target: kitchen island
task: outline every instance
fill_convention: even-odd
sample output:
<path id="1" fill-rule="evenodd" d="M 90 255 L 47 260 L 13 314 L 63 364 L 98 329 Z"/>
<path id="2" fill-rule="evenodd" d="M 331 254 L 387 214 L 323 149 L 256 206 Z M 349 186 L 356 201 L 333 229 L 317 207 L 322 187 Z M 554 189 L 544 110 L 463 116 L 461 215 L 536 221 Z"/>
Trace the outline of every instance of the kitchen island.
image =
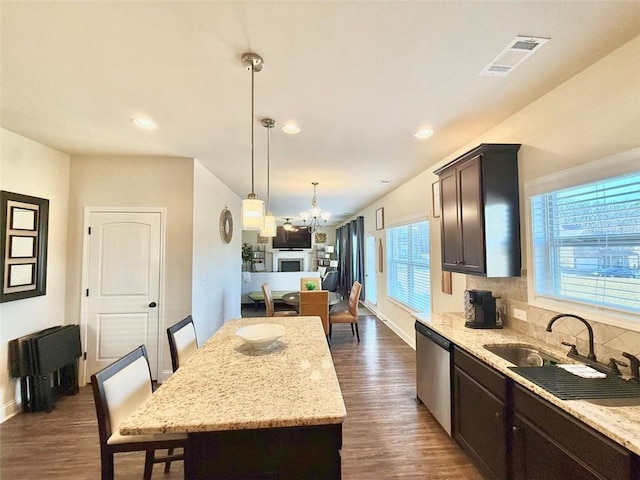
<path id="1" fill-rule="evenodd" d="M 120 428 L 122 434 L 188 433 L 188 442 L 185 451 L 185 475 L 186 479 L 267 478 L 292 479 L 340 479 L 340 450 L 342 443 L 342 422 L 347 414 L 320 317 L 270 317 L 232 320 L 224 325 L 171 376 Z M 259 323 L 272 323 L 284 326 L 287 332 L 273 344 L 264 349 L 253 349 L 234 334 L 239 328 Z"/>

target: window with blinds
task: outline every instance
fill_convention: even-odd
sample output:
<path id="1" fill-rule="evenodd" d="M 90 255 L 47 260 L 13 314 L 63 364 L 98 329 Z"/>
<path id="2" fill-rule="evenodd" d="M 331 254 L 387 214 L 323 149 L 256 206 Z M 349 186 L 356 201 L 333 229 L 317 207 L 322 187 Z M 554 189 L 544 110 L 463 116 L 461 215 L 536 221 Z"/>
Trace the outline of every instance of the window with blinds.
<path id="1" fill-rule="evenodd" d="M 388 296 L 417 312 L 431 312 L 430 283 L 429 223 L 425 221 L 415 223 L 387 229 L 386 233 L 387 255 L 387 292 Z"/>
<path id="2" fill-rule="evenodd" d="M 585 305 L 634 314 L 640 314 L 640 173 L 634 173 L 574 187 L 542 194 L 531 197 L 534 281 L 536 295 L 557 300 L 565 300 Z"/>

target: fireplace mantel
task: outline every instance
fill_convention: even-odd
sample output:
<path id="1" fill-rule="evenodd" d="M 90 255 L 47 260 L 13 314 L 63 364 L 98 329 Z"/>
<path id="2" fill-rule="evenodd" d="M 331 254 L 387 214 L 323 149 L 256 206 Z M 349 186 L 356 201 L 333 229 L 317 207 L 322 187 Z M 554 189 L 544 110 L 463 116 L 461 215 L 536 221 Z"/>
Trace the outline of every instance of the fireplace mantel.
<path id="1" fill-rule="evenodd" d="M 279 272 L 279 260 L 285 259 L 288 260 L 302 260 L 302 271 L 306 272 L 310 271 L 311 257 L 311 252 L 303 250 L 294 250 L 290 251 L 286 250 L 274 250 L 272 253 L 273 264 L 272 265 L 273 272 Z"/>

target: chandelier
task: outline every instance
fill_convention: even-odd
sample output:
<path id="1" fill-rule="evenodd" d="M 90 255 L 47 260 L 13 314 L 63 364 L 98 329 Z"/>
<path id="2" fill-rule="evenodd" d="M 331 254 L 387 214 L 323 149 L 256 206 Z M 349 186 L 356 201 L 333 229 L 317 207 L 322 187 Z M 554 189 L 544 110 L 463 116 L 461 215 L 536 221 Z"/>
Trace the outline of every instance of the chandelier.
<path id="1" fill-rule="evenodd" d="M 322 211 L 318 206 L 316 195 L 316 188 L 319 182 L 312 182 L 314 189 L 314 193 L 310 211 L 304 211 L 299 213 L 300 217 L 305 225 L 311 233 L 321 231 L 323 225 L 328 221 L 331 216 L 331 213 L 327 211 Z M 325 223 L 320 224 L 320 219 Z M 309 220 L 309 224 L 307 224 L 307 220 Z"/>
<path id="2" fill-rule="evenodd" d="M 265 206 L 263 201 L 258 199 L 254 191 L 254 93 L 254 74 L 261 71 L 263 67 L 263 59 L 257 54 L 249 52 L 242 55 L 242 63 L 246 68 L 251 70 L 251 193 L 248 194 L 247 198 L 242 200 L 242 230 L 248 230 L 259 231 L 264 228 L 265 214 Z"/>

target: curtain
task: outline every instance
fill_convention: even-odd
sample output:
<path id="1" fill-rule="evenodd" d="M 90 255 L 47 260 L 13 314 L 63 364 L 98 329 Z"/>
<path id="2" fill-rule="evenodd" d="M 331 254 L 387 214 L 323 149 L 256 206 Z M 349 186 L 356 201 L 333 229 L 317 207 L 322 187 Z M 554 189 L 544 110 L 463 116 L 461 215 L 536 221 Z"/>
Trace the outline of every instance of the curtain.
<path id="1" fill-rule="evenodd" d="M 336 238 L 335 247 L 335 254 L 338 261 L 338 268 L 337 266 L 338 273 L 337 292 L 343 292 L 342 285 L 343 283 L 342 274 L 344 263 L 343 254 L 344 248 L 342 244 L 342 233 L 343 235 L 342 227 L 336 229 L 335 238 Z"/>
<path id="2" fill-rule="evenodd" d="M 351 237 L 355 243 L 353 250 L 354 258 L 352 259 L 353 265 L 353 276 L 351 284 L 355 281 L 357 281 L 362 284 L 361 298 L 365 298 L 365 261 L 364 257 L 365 249 L 365 242 L 364 219 L 363 215 L 356 218 L 358 219 L 351 222 L 353 236 Z"/>
<path id="3" fill-rule="evenodd" d="M 348 292 L 351 284 L 351 257 L 350 224 L 346 224 L 339 228 L 336 233 L 339 264 L 339 275 L 338 290 L 343 293 Z"/>
<path id="4" fill-rule="evenodd" d="M 346 295 L 350 290 L 354 281 L 357 281 L 363 285 L 361 295 L 364 299 L 364 276 L 365 272 L 364 253 L 364 241 L 365 236 L 364 227 L 364 217 L 361 216 L 356 219 L 344 225 L 336 230 L 336 241 L 338 253 L 339 265 L 339 275 L 338 290 Z"/>

